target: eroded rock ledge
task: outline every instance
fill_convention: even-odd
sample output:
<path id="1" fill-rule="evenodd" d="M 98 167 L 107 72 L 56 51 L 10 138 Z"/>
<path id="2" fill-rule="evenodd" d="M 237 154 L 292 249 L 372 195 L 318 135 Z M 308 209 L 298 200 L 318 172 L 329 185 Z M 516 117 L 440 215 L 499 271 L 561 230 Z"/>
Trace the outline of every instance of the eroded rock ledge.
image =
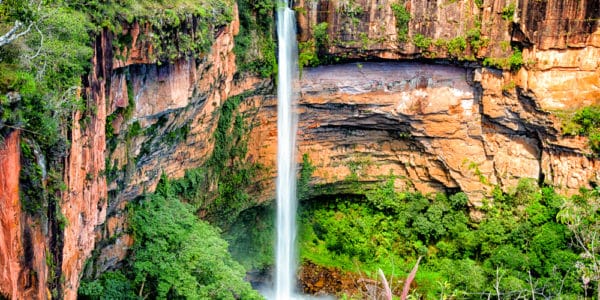
<path id="1" fill-rule="evenodd" d="M 519 178 L 531 178 L 554 185 L 569 193 L 600 179 L 600 163 L 587 154 L 585 142 L 578 138 L 564 138 L 559 135 L 560 122 L 539 107 L 538 101 L 518 86 L 507 89 L 505 85 L 511 78 L 497 70 L 416 63 L 387 62 L 383 63 L 360 63 L 319 67 L 305 70 L 299 85 L 299 156 L 307 152 L 316 169 L 312 184 L 334 186 L 333 190 L 317 189 L 315 193 L 334 192 L 353 192 L 348 179 L 353 178 L 365 183 L 377 182 L 395 174 L 397 186 L 411 188 L 424 192 L 459 190 L 466 192 L 474 205 L 479 205 L 495 185 L 506 187 L 515 186 Z M 265 133 L 276 129 L 273 110 L 263 109 L 264 115 L 259 128 L 255 129 L 251 138 L 256 156 L 273 166 L 276 148 L 267 146 L 276 144 L 275 135 Z"/>

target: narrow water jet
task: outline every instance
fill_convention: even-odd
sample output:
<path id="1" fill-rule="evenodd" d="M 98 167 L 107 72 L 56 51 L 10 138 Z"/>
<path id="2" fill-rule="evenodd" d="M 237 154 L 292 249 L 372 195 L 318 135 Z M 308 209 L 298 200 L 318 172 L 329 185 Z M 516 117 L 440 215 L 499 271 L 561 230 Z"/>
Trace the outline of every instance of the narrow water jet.
<path id="1" fill-rule="evenodd" d="M 278 55 L 278 119 L 277 123 L 278 141 L 277 162 L 278 166 L 277 187 L 277 232 L 274 299 L 284 300 L 293 298 L 295 293 L 297 264 L 296 259 L 296 209 L 297 205 L 296 192 L 296 142 L 297 120 L 295 109 L 295 97 L 293 86 L 297 72 L 297 55 L 296 28 L 294 11 L 288 7 L 288 1 L 280 1 L 277 10 Z"/>

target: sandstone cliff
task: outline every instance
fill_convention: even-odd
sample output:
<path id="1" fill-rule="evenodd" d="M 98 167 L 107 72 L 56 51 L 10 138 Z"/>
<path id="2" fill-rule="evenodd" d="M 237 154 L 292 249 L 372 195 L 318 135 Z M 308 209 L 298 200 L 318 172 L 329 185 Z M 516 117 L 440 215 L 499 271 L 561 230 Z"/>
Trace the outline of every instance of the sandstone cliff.
<path id="1" fill-rule="evenodd" d="M 552 112 L 599 104 L 600 98 L 600 1 L 594 0 L 507 1 L 412 1 L 403 2 L 354 0 L 346 1 L 296 1 L 301 42 L 313 41 L 316 25 L 327 23 L 325 39 L 320 41 L 317 55 L 352 63 L 306 69 L 299 83 L 299 157 L 306 152 L 317 168 L 311 183 L 315 187 L 313 195 L 354 192 L 352 182 L 377 183 L 394 174 L 397 185 L 425 192 L 462 190 L 469 194 L 472 204 L 477 206 L 495 184 L 508 188 L 525 176 L 556 185 L 566 194 L 600 180 L 600 161 L 591 154 L 583 137 L 562 137 L 559 120 Z M 185 170 L 202 166 L 213 148 L 218 109 L 227 98 L 245 93 L 246 97 L 238 111 L 250 125 L 247 161 L 259 162 L 265 167 L 256 180 L 262 182 L 262 190 L 250 191 L 259 203 L 273 200 L 276 149 L 276 101 L 271 80 L 238 72 L 233 48 L 240 21 L 237 16 L 229 26 L 215 29 L 215 42 L 205 55 L 160 64 L 152 56 L 152 44 L 138 41 L 152 29 L 138 23 L 125 25 L 122 35 L 132 38 L 129 44 L 117 49 L 112 43 L 114 35 L 106 29 L 95 39 L 93 67 L 84 90 L 91 111 L 74 113 L 69 157 L 65 160 L 64 180 L 67 186 L 59 206 L 66 223 L 58 244 L 52 244 L 40 228 L 30 229 L 32 222 L 22 215 L 18 199 L 18 175 L 3 170 L 19 169 L 18 134 L 9 135 L 0 151 L 0 203 L 3 212 L 0 246 L 0 261 L 3 266 L 0 287 L 13 298 L 48 298 L 47 277 L 63 275 L 63 298 L 74 300 L 86 259 L 94 259 L 86 275 L 91 276 L 119 266 L 133 242 L 127 231 L 126 204 L 137 196 L 154 190 L 162 172 L 173 178 L 183 177 Z M 61 274 L 51 273 L 45 262 L 48 251 L 56 252 Z M 522 68 L 510 71 L 510 57 L 520 52 Z M 396 59 L 426 59 L 418 63 L 396 61 Z M 389 61 L 356 63 L 369 58 Z M 25 276 L 35 270 L 37 277 Z M 499 68 L 483 67 L 485 63 Z"/>
<path id="2" fill-rule="evenodd" d="M 46 281 L 48 277 L 48 269 L 46 265 L 46 257 L 48 253 L 48 241 L 47 234 L 34 219 L 24 213 L 21 206 L 20 197 L 19 175 L 21 168 L 20 131 L 14 131 L 0 142 L 0 210 L 1 214 L 0 221 L 1 226 L 0 235 L 0 265 L 2 269 L 0 273 L 0 285 L 3 295 L 12 299 L 42 299 L 47 297 Z"/>
<path id="3" fill-rule="evenodd" d="M 560 136 L 560 121 L 549 112 L 554 109 L 569 109 L 598 103 L 598 70 L 597 23 L 567 40 L 545 36 L 523 20 L 552 23 L 557 14 L 572 14 L 571 19 L 591 18 L 598 13 L 591 4 L 585 17 L 580 10 L 556 8 L 558 4 L 548 2 L 548 9 L 532 12 L 527 3 L 520 3 L 511 19 L 503 19 L 502 11 L 510 3 L 498 2 L 478 4 L 460 1 L 442 5 L 438 3 L 405 3 L 411 15 L 406 42 L 400 42 L 395 38 L 385 39 L 371 35 L 386 32 L 390 38 L 398 35 L 391 3 L 377 4 L 369 2 L 311 2 L 305 5 L 299 1 L 300 40 L 307 41 L 315 24 L 327 21 L 329 46 L 324 53 L 349 60 L 369 57 L 390 58 L 430 57 L 450 60 L 463 59 L 472 54 L 476 60 L 454 66 L 390 62 L 353 64 L 305 69 L 299 88 L 299 157 L 307 152 L 317 169 L 310 184 L 325 188 L 315 189 L 314 195 L 354 191 L 350 179 L 365 183 L 379 182 L 392 174 L 397 177 L 397 185 L 426 192 L 463 190 L 469 194 L 473 205 L 479 205 L 495 184 L 508 188 L 515 185 L 519 178 L 527 177 L 555 185 L 569 193 L 600 179 L 598 160 L 589 155 L 584 138 Z M 125 203 L 144 191 L 152 191 L 162 171 L 171 177 L 182 177 L 185 169 L 201 166 L 213 149 L 212 133 L 218 118 L 214 113 L 226 98 L 251 90 L 239 110 L 253 124 L 248 139 L 248 161 L 259 161 L 265 168 L 258 179 L 264 187 L 252 194 L 261 202 L 273 200 L 276 150 L 276 99 L 272 96 L 270 81 L 237 75 L 232 49 L 237 23 L 221 31 L 209 55 L 200 61 L 181 60 L 173 64 L 158 66 L 134 53 L 145 53 L 143 49 L 136 50 L 126 63 L 116 63 L 111 80 L 108 115 L 132 105 L 127 99 L 135 99 L 132 116 L 128 121 L 118 116 L 111 120 L 116 142 L 108 153 L 109 204 L 107 221 L 98 233 L 99 244 L 94 272 L 100 272 L 112 268 L 125 256 L 132 239 L 126 234 Z M 476 20 L 481 27 L 482 39 L 489 42 L 475 52 L 469 44 L 459 56 L 448 52 L 447 46 L 430 45 L 427 51 L 413 45 L 412 39 L 417 33 L 445 41 L 465 35 Z M 484 56 L 503 60 L 511 55 L 511 43 L 522 50 L 524 68 L 517 72 L 480 67 Z M 340 12 L 350 6 L 363 7 L 363 13 L 349 17 Z"/>
<path id="4" fill-rule="evenodd" d="M 457 90 L 443 91 L 436 72 L 430 71 L 431 66 L 401 66 L 397 73 L 387 69 L 392 65 L 360 65 L 339 71 L 322 67 L 307 71 L 301 84 L 308 92 L 301 96 L 302 112 L 311 115 L 304 120 L 308 140 L 333 139 L 320 146 L 307 147 L 308 153 L 330 153 L 342 162 L 329 161 L 320 154 L 312 155 L 318 163 L 318 177 L 327 182 L 342 183 L 354 161 L 368 162 L 360 171 L 367 175 L 385 175 L 389 170 L 377 171 L 387 161 L 394 173 L 405 177 L 419 190 L 431 191 L 446 188 L 458 188 L 470 194 L 475 202 L 485 196 L 490 185 L 513 186 L 518 178 L 531 177 L 555 185 L 568 194 L 599 179 L 597 159 L 590 156 L 585 142 L 578 138 L 561 137 L 561 120 L 552 115 L 557 111 L 571 111 L 580 107 L 599 104 L 600 98 L 600 27 L 600 1 L 451 1 L 447 3 L 414 1 L 299 1 L 295 2 L 299 17 L 300 41 L 315 40 L 324 47 L 316 50 L 320 56 L 334 56 L 349 59 L 376 58 L 426 58 L 458 60 L 465 68 L 457 68 L 443 77 Z M 524 64 L 518 72 L 510 71 L 513 57 Z M 482 63 L 501 67 L 506 71 L 478 68 Z M 326 24 L 327 38 L 319 37 L 319 24 Z M 320 119 L 318 111 L 332 111 L 332 118 Z M 382 146 L 386 140 L 393 140 L 397 146 Z M 362 132 L 364 138 L 353 137 L 353 131 Z M 403 138 L 390 138 L 391 131 Z M 376 138 L 374 131 L 387 137 Z"/>
<path id="5" fill-rule="evenodd" d="M 324 53 L 345 57 L 413 58 L 417 57 L 473 59 L 475 57 L 506 57 L 510 55 L 513 46 L 527 47 L 539 50 L 599 47 L 600 39 L 598 20 L 600 13 L 600 2 L 596 0 L 579 1 L 575 0 L 519 1 L 504 0 L 498 1 L 485 0 L 473 1 L 423 1 L 419 0 L 381 1 L 360 0 L 334 1 L 307 1 L 302 0 L 294 2 L 298 15 L 301 42 L 313 39 L 317 24 L 327 23 L 327 39 Z M 462 47 L 464 51 L 456 52 L 449 48 L 448 42 L 461 37 L 467 43 Z M 418 35 L 430 39 L 430 43 L 420 43 Z"/>
<path id="6" fill-rule="evenodd" d="M 114 267 L 127 256 L 127 251 L 133 242 L 127 231 L 125 205 L 131 200 L 145 192 L 153 192 L 162 173 L 171 178 L 183 177 L 186 170 L 199 167 L 205 162 L 212 150 L 214 143 L 212 136 L 218 119 L 218 109 L 226 99 L 247 91 L 259 93 L 272 90 L 270 81 L 251 76 L 244 76 L 234 79 L 237 70 L 233 53 L 234 37 L 240 28 L 237 16 L 230 25 L 219 30 L 209 53 L 201 59 L 181 59 L 171 64 L 159 65 L 143 54 L 148 52 L 143 47 L 131 49 L 127 62 L 115 60 L 108 91 L 107 115 L 111 115 L 109 148 L 106 152 L 107 176 L 109 194 L 108 198 L 107 221 L 96 232 L 99 243 L 98 251 L 94 257 L 94 267 L 88 270 L 88 275 L 98 274 Z M 133 45 L 140 33 L 139 26 L 135 24 L 124 33 L 133 35 Z M 131 114 L 126 120 L 123 110 L 130 110 Z"/>

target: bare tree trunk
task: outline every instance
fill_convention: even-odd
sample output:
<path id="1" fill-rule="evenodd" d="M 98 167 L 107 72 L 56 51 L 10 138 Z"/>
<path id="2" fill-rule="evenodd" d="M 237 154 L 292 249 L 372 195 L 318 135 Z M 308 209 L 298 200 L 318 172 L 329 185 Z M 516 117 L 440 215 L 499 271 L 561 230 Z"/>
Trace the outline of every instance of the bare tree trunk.
<path id="1" fill-rule="evenodd" d="M 528 269 L 529 281 L 529 282 L 531 290 L 532 296 L 532 300 L 536 300 L 535 295 L 535 290 L 533 284 L 531 273 L 530 269 L 529 271 Z"/>
<path id="2" fill-rule="evenodd" d="M 34 23 L 31 24 L 25 29 L 19 32 L 19 30 L 23 27 L 23 23 L 17 20 L 13 26 L 8 32 L 1 36 L 0 37 L 0 47 L 1 47 L 10 43 L 17 39 L 26 34 L 30 31 L 33 24 Z"/>

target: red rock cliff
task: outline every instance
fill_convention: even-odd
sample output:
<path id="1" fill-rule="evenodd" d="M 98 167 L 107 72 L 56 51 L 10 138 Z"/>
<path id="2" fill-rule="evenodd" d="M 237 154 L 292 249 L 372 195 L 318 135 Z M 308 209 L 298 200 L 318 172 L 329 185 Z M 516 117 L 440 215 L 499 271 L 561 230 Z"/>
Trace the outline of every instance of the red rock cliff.
<path id="1" fill-rule="evenodd" d="M 49 241 L 47 235 L 47 230 L 42 223 L 23 212 L 19 192 L 19 180 L 21 165 L 19 131 L 12 131 L 0 144 L 0 267 L 0 294 L 12 299 L 45 299 L 49 297 L 49 291 L 47 287 L 48 269 L 46 258 Z"/>
<path id="2" fill-rule="evenodd" d="M 22 255 L 20 219 L 21 211 L 19 195 L 20 150 L 19 145 L 19 132 L 15 131 L 8 136 L 5 140 L 1 142 L 0 149 L 0 226 L 0 265 L 3 266 L 0 275 L 0 285 L 5 296 L 9 296 L 15 298 L 20 295 L 22 286 L 19 286 L 19 274 L 21 270 L 21 262 L 19 257 Z"/>
<path id="3" fill-rule="evenodd" d="M 63 195 L 60 207 L 63 215 L 67 221 L 63 233 L 62 261 L 61 269 L 64 280 L 63 287 L 63 299 L 76 299 L 80 276 L 85 262 L 94 248 L 95 242 L 95 227 L 105 222 L 106 217 L 107 195 L 107 184 L 103 175 L 105 167 L 105 149 L 106 95 L 107 91 L 106 80 L 112 69 L 112 47 L 110 35 L 104 30 L 94 43 L 95 52 L 92 61 L 92 70 L 88 79 L 89 85 L 85 90 L 87 106 L 97 108 L 88 111 L 84 114 L 78 111 L 74 112 L 70 138 L 71 146 L 65 165 L 64 179 L 68 189 Z M 83 118 L 87 118 L 85 126 L 81 126 Z"/>

